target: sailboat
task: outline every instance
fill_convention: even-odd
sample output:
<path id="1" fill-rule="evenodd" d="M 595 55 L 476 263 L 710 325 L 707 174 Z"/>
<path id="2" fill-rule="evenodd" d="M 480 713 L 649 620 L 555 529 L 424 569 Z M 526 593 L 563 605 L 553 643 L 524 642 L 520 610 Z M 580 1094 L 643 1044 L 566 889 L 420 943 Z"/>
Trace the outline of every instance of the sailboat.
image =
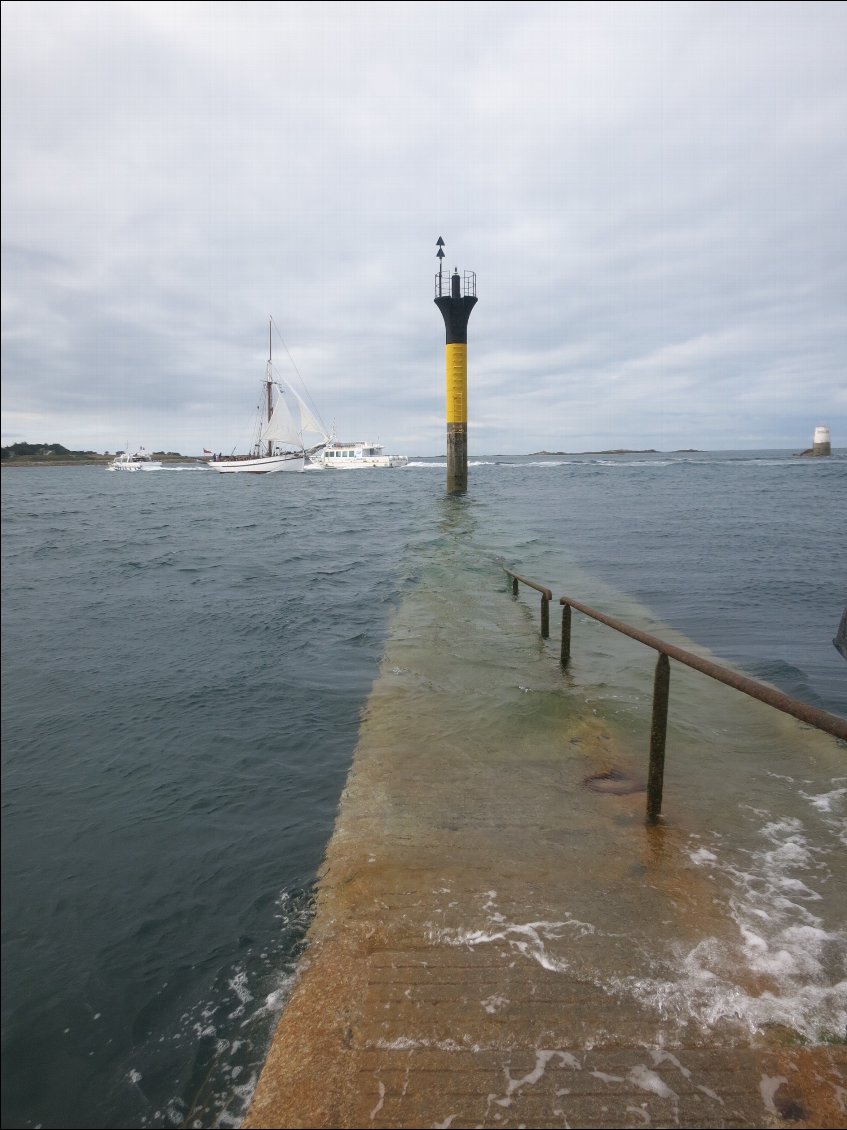
<path id="1" fill-rule="evenodd" d="M 325 427 L 315 412 L 298 392 L 274 370 L 272 348 L 273 318 L 269 325 L 269 350 L 264 383 L 264 406 L 251 452 L 247 455 L 217 456 L 206 462 L 208 467 L 221 473 L 239 473 L 262 474 L 281 472 L 302 472 L 311 462 L 311 456 L 323 448 L 330 438 Z M 306 435 L 321 438 L 310 447 L 306 447 Z"/>

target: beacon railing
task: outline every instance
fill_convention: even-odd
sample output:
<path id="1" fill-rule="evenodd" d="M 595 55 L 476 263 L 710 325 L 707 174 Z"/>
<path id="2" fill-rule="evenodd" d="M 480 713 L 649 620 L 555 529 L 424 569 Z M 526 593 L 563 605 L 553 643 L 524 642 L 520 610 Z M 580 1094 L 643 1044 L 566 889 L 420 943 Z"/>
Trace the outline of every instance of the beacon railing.
<path id="1" fill-rule="evenodd" d="M 670 658 L 750 696 L 803 722 L 843 740 L 847 741 L 847 720 L 806 704 L 762 683 L 705 659 L 609 616 L 565 595 L 559 602 L 562 607 L 562 624 L 560 661 L 563 668 L 568 666 L 571 656 L 571 610 L 575 609 L 617 631 L 646 645 L 659 653 L 655 669 L 647 793 L 647 819 L 649 823 L 657 823 L 661 810 L 669 696 Z M 545 633 L 545 618 L 550 612 L 543 607 L 551 599 L 549 590 L 507 569 L 506 573 L 512 577 L 512 592 L 517 595 L 519 581 L 545 594 L 542 598 L 542 636 L 547 637 L 549 630 Z"/>
<path id="2" fill-rule="evenodd" d="M 435 298 L 444 297 L 476 297 L 476 272 L 464 269 L 460 277 L 457 272 L 451 273 L 445 269 L 434 275 L 435 289 Z M 452 282 L 456 278 L 456 283 Z"/>

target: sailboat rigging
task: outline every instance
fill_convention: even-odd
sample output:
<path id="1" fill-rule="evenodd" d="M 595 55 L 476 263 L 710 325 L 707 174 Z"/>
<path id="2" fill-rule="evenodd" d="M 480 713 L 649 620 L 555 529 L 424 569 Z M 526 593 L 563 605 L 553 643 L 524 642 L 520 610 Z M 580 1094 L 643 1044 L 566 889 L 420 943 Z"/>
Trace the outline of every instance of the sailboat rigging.
<path id="1" fill-rule="evenodd" d="M 207 462 L 208 467 L 222 473 L 244 473 L 259 474 L 303 471 L 312 455 L 323 448 L 330 438 L 326 428 L 318 415 L 299 392 L 274 369 L 272 348 L 274 323 L 269 319 L 269 346 L 264 385 L 264 412 L 250 453 L 242 456 L 215 457 Z M 311 446 L 307 446 L 306 436 L 319 437 Z"/>

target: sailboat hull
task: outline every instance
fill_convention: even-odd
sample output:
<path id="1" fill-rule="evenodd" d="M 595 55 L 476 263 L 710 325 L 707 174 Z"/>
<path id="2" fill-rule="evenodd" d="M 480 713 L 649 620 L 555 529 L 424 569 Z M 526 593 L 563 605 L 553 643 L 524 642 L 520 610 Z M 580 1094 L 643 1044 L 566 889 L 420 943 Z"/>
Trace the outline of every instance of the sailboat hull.
<path id="1" fill-rule="evenodd" d="M 230 473 L 263 474 L 285 472 L 300 472 L 304 470 L 305 460 L 302 454 L 282 454 L 273 456 L 259 457 L 248 457 L 208 461 L 207 466 L 211 469 L 224 474 Z"/>

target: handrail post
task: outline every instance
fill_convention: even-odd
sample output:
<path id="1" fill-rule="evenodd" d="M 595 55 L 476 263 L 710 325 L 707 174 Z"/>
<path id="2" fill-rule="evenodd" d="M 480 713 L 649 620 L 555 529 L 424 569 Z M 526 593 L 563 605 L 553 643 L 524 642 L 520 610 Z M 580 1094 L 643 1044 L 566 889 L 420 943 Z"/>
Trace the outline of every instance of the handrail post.
<path id="1" fill-rule="evenodd" d="M 545 639 L 549 638 L 549 605 L 553 598 L 551 590 L 531 580 L 516 573 L 509 569 L 505 569 L 506 574 L 512 578 L 512 595 L 517 598 L 519 594 L 519 581 L 541 593 L 541 636 Z"/>
<path id="2" fill-rule="evenodd" d="M 647 822 L 653 825 L 657 822 L 661 811 L 669 693 L 669 659 L 665 653 L 660 652 L 657 660 L 654 679 L 654 688 L 647 795 Z"/>
<path id="3" fill-rule="evenodd" d="M 572 614 L 570 605 L 566 603 L 562 607 L 562 620 L 561 643 L 560 662 L 563 669 L 568 666 L 570 658 L 571 634 L 571 618 Z"/>

